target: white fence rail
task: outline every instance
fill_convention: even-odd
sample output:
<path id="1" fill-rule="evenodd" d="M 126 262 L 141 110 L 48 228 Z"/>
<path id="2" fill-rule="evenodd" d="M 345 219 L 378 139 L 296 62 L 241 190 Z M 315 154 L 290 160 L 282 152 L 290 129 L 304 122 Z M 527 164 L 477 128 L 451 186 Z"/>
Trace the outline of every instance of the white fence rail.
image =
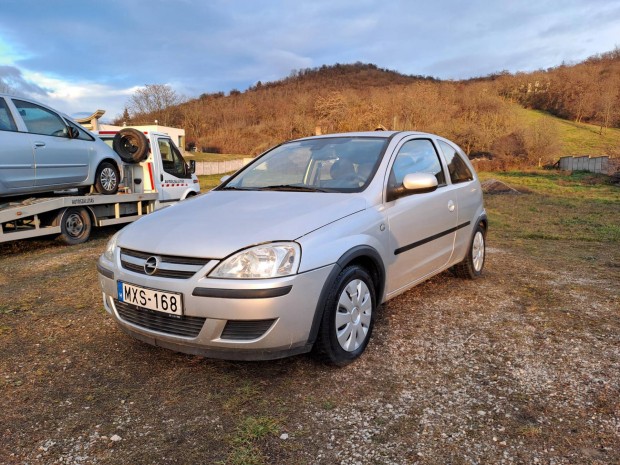
<path id="1" fill-rule="evenodd" d="M 569 171 L 587 171 L 595 173 L 607 174 L 611 175 L 618 171 L 620 167 L 620 159 L 611 159 L 607 156 L 592 157 L 586 156 L 576 157 L 568 156 L 560 158 L 559 163 L 559 169 Z"/>
<path id="2" fill-rule="evenodd" d="M 246 158 L 242 159 L 230 160 L 218 162 L 200 161 L 196 161 L 196 175 L 212 175 L 228 173 L 236 171 L 243 167 L 246 164 L 253 160 L 252 158 Z"/>

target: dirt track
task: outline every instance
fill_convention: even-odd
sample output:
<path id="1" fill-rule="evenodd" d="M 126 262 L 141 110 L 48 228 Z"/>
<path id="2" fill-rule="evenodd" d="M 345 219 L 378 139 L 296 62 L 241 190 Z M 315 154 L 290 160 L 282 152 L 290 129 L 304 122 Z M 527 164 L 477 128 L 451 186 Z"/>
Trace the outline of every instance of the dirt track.
<path id="1" fill-rule="evenodd" d="M 19 464 L 323 463 L 431 464 L 490 463 L 607 464 L 620 462 L 620 251 L 592 243 L 570 244 L 559 242 L 494 243 L 492 232 L 485 276 L 477 281 L 461 281 L 446 272 L 385 305 L 380 314 L 369 349 L 359 361 L 343 369 L 325 367 L 306 355 L 273 362 L 243 363 L 216 361 L 174 353 L 135 342 L 120 331 L 102 309 L 94 264 L 113 231 L 109 229 L 87 244 L 70 248 L 39 242 L 0 247 L 0 367 L 3 394 L 0 398 L 0 464 Z"/>

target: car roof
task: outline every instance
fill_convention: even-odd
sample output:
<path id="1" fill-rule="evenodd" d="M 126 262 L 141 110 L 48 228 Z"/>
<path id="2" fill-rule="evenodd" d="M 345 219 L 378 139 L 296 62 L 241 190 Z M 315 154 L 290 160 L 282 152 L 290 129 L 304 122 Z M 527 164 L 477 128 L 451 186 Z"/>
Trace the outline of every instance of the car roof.
<path id="1" fill-rule="evenodd" d="M 306 140 L 326 138 L 345 137 L 368 137 L 388 139 L 398 134 L 403 136 L 414 135 L 423 135 L 437 137 L 433 134 L 415 131 L 388 131 L 378 130 L 376 131 L 369 131 L 351 132 L 327 134 L 306 137 L 295 140 Z"/>

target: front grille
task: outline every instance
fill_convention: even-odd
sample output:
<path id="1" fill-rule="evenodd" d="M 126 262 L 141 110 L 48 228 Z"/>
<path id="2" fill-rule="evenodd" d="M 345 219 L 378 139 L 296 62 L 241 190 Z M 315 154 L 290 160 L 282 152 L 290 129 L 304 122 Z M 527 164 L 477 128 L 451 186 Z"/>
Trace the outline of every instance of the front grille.
<path id="1" fill-rule="evenodd" d="M 123 320 L 143 328 L 173 335 L 194 338 L 200 333 L 206 319 L 202 317 L 186 316 L 173 315 L 142 308 L 134 305 L 119 301 L 115 298 L 114 302 L 118 313 Z"/>
<path id="2" fill-rule="evenodd" d="M 154 257 L 158 260 L 158 265 L 156 271 L 150 275 L 152 276 L 179 279 L 188 279 L 205 266 L 210 260 L 208 259 L 162 255 L 148 253 L 126 249 L 121 249 L 121 265 L 124 269 L 140 274 L 147 275 L 145 268 L 145 264 L 149 258 Z"/>
<path id="3" fill-rule="evenodd" d="M 242 340 L 250 340 L 259 338 L 270 329 L 275 319 L 269 319 L 267 320 L 228 320 L 221 335 L 221 339 Z"/>

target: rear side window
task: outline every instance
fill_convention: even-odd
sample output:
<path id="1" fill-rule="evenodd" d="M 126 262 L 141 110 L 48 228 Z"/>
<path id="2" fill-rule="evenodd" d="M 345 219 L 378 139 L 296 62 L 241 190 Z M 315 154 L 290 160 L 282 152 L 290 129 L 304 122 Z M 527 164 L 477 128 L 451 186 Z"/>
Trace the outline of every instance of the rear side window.
<path id="1" fill-rule="evenodd" d="M 448 167 L 449 174 L 453 184 L 465 182 L 473 180 L 473 175 L 466 163 L 456 149 L 449 144 L 442 141 L 439 141 L 440 146 L 445 156 Z"/>
<path id="2" fill-rule="evenodd" d="M 13 102 L 17 108 L 27 128 L 30 133 L 67 138 L 67 128 L 62 118 L 53 112 L 38 105 L 28 102 L 14 99 Z"/>
<path id="3" fill-rule="evenodd" d="M 18 131 L 16 126 L 13 118 L 4 99 L 0 97 L 0 130 L 5 131 Z"/>
<path id="4" fill-rule="evenodd" d="M 435 175 L 439 186 L 446 184 L 445 176 L 436 150 L 432 142 L 427 139 L 414 139 L 405 143 L 400 150 L 394 162 L 390 176 L 390 184 L 396 187 L 401 185 L 406 174 L 413 173 L 426 173 Z"/>

